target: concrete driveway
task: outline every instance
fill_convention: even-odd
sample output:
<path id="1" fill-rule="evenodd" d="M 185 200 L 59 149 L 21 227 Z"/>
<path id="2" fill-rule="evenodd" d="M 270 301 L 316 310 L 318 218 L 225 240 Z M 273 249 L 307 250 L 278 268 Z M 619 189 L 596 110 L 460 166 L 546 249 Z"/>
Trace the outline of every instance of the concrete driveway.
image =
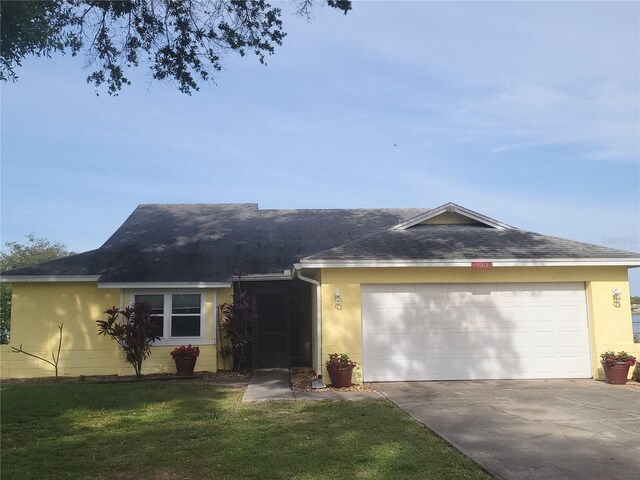
<path id="1" fill-rule="evenodd" d="M 511 480 L 553 480 L 557 479 L 596 480 L 636 480 L 640 478 L 640 387 L 609 385 L 591 380 L 552 380 L 546 381 L 402 382 L 373 384 L 377 389 L 419 421 L 427 426 L 500 479 Z"/>

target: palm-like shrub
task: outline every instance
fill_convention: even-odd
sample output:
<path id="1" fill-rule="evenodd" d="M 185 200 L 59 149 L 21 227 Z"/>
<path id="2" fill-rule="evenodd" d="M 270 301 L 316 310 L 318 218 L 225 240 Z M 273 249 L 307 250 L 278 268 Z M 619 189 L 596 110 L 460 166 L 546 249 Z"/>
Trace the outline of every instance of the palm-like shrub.
<path id="1" fill-rule="evenodd" d="M 97 321 L 98 327 L 98 334 L 110 337 L 122 348 L 126 361 L 133 366 L 137 377 L 141 377 L 142 362 L 151 355 L 151 344 L 161 338 L 154 333 L 154 326 L 151 314 L 151 306 L 145 302 L 139 302 L 125 308 L 111 307 L 104 312 L 107 316 L 106 320 Z"/>

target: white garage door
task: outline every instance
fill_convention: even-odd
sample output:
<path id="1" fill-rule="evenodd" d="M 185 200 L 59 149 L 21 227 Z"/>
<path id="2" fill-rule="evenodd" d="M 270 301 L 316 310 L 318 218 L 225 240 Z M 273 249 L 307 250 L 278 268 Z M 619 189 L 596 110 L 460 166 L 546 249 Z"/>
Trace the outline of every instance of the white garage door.
<path id="1" fill-rule="evenodd" d="M 519 284 L 432 284 L 362 285 L 363 375 L 365 381 L 495 379 L 556 378 L 591 378 L 589 340 L 585 289 L 583 283 L 523 283 Z"/>

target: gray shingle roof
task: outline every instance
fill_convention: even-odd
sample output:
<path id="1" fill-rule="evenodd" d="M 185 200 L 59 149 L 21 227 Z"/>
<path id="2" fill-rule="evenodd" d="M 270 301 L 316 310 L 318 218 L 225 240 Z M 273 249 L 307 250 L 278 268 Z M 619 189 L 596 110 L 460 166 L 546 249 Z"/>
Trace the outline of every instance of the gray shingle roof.
<path id="1" fill-rule="evenodd" d="M 17 269 L 7 273 L 11 275 L 100 275 L 102 282 L 208 282 L 229 281 L 236 270 L 248 274 L 282 273 L 303 257 L 387 228 L 427 210 L 423 209 L 335 209 L 313 210 L 258 210 L 256 204 L 156 204 L 139 206 L 116 232 L 99 249 L 46 263 Z"/>
<path id="2" fill-rule="evenodd" d="M 595 245 L 514 229 L 501 230 L 480 225 L 420 225 L 404 230 L 388 230 L 321 252 L 308 256 L 303 260 L 408 260 L 501 259 L 549 259 L 606 258 L 622 258 L 637 259 L 640 255 Z"/>
<path id="3" fill-rule="evenodd" d="M 255 204 L 200 204 L 140 205 L 114 234 L 98 249 L 45 263 L 8 271 L 9 276 L 39 275 L 98 275 L 101 282 L 127 283 L 132 282 L 229 282 L 236 271 L 246 274 L 281 273 L 302 260 L 438 260 L 490 258 L 495 259 L 614 258 L 639 260 L 637 254 L 514 229 L 501 230 L 480 225 L 417 225 L 405 230 L 387 230 L 400 222 L 423 213 L 429 209 L 338 209 L 316 210 L 259 210 Z"/>

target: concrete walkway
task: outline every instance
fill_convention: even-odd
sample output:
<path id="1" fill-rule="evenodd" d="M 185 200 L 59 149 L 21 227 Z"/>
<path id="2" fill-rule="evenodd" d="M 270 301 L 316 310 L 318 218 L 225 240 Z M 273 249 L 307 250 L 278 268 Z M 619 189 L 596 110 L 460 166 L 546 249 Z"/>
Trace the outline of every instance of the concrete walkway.
<path id="1" fill-rule="evenodd" d="M 382 399 L 386 398 L 379 392 L 344 392 L 317 390 L 319 391 L 301 392 L 294 392 L 295 399 L 301 401 L 305 401 L 309 400 L 314 401 L 330 400 L 335 401 L 350 401 L 372 399 Z"/>
<path id="2" fill-rule="evenodd" d="M 290 386 L 288 369 L 280 368 L 272 369 L 256 369 L 248 385 L 242 400 L 244 402 L 249 402 L 287 400 L 291 401 L 295 399 L 293 392 Z"/>
<path id="3" fill-rule="evenodd" d="M 385 398 L 378 392 L 347 392 L 325 391 L 293 392 L 290 386 L 288 369 L 259 369 L 254 371 L 254 374 L 248 385 L 242 400 L 244 402 L 277 401 L 292 401 L 297 400 L 301 401 L 340 400 L 353 400 L 376 399 Z"/>

